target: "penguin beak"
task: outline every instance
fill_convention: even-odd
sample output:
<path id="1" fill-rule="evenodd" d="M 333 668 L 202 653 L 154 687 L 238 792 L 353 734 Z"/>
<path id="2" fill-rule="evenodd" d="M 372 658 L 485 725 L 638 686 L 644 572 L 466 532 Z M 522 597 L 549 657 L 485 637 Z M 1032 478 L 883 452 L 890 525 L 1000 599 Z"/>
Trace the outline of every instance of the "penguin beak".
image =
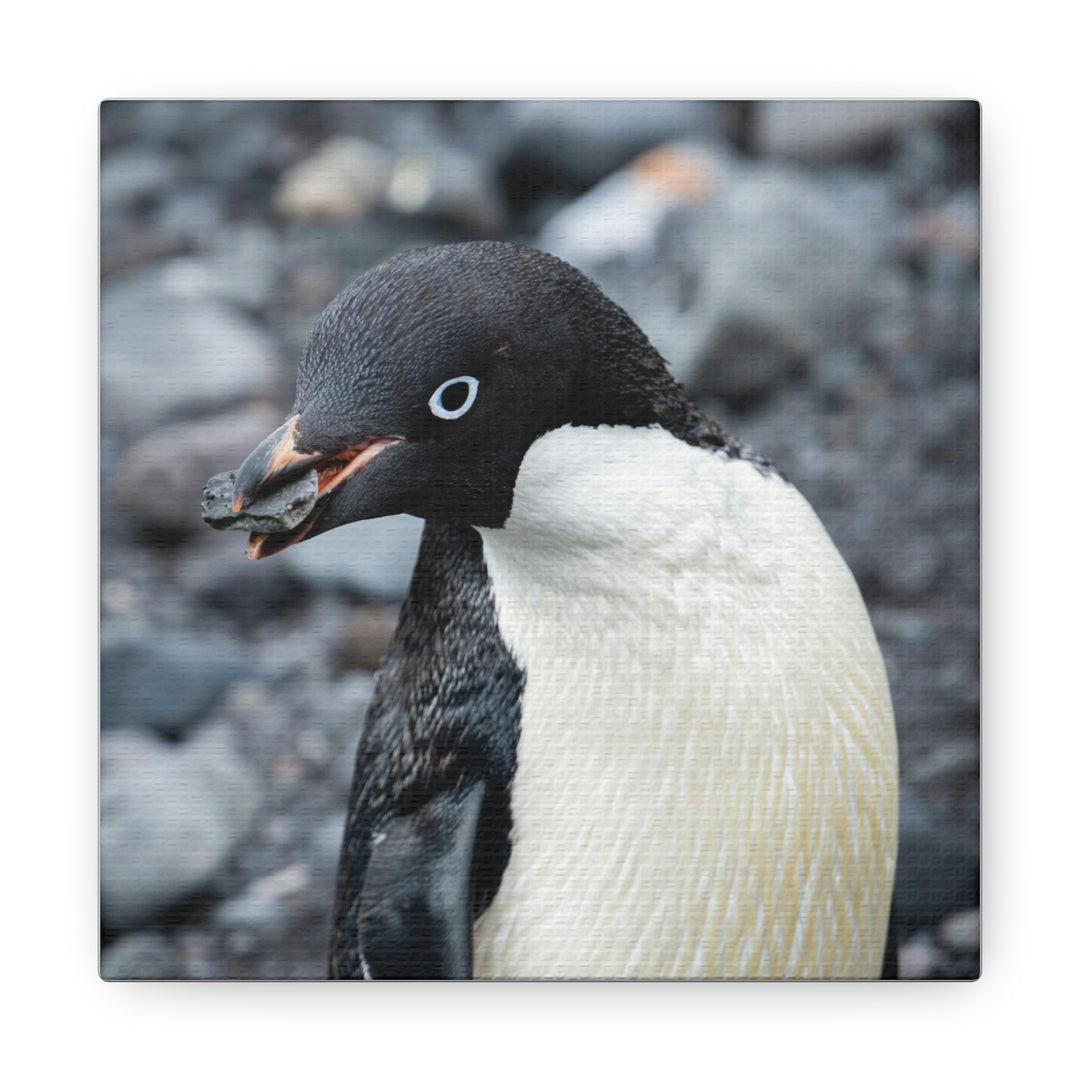
<path id="1" fill-rule="evenodd" d="M 264 439 L 246 459 L 238 472 L 233 491 L 232 509 L 234 514 L 240 512 L 248 499 L 258 492 L 306 467 L 310 468 L 326 455 L 315 453 L 304 453 L 297 451 L 295 443 L 298 415 L 293 415 L 281 426 Z"/>
<path id="2" fill-rule="evenodd" d="M 302 540 L 309 532 L 323 509 L 322 500 L 361 470 L 386 448 L 404 440 L 399 436 L 376 437 L 332 451 L 301 451 L 296 447 L 298 414 L 292 416 L 258 445 L 238 470 L 232 494 L 232 512 L 238 515 L 252 497 L 286 481 L 298 473 L 314 468 L 317 474 L 317 492 L 315 505 L 308 517 L 291 531 L 283 533 L 251 533 L 247 551 L 248 558 L 259 559 L 276 553 Z"/>

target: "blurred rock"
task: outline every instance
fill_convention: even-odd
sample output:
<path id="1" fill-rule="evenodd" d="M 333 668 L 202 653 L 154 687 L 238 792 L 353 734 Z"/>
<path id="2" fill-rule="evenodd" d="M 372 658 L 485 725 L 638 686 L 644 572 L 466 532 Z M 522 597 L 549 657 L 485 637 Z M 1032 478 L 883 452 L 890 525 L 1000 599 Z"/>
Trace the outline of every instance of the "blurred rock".
<path id="1" fill-rule="evenodd" d="M 346 625 L 336 652 L 338 661 L 343 667 L 374 671 L 378 670 L 398 623 L 399 611 L 396 607 L 382 607 L 366 606 L 353 612 Z"/>
<path id="2" fill-rule="evenodd" d="M 219 725 L 201 731 L 186 744 L 170 747 L 144 732 L 130 731 L 103 734 L 101 742 L 100 858 L 101 912 L 105 925 L 114 929 L 135 926 L 207 885 L 251 826 L 258 804 L 256 780 L 237 753 L 228 729 Z"/>
<path id="3" fill-rule="evenodd" d="M 325 865 L 336 865 L 341 849 L 345 834 L 346 815 L 343 813 L 324 820 L 316 830 L 314 836 L 313 849 L 320 854 L 319 862 Z"/>
<path id="4" fill-rule="evenodd" d="M 220 954 L 215 934 L 202 927 L 183 927 L 176 933 L 183 976 L 187 979 L 219 979 L 227 976 L 224 959 Z"/>
<path id="5" fill-rule="evenodd" d="M 786 375 L 824 351 L 854 342 L 867 319 L 906 300 L 903 282 L 889 264 L 890 236 L 880 220 L 881 188 L 846 186 L 842 198 L 833 199 L 810 176 L 786 165 L 746 162 L 729 151 L 701 145 L 669 144 L 642 156 L 554 216 L 541 232 L 537 244 L 589 273 L 612 298 L 629 310 L 670 364 L 674 374 L 700 393 L 718 395 L 740 406 L 778 385 Z"/>
<path id="6" fill-rule="evenodd" d="M 106 980 L 151 980 L 174 979 L 180 977 L 180 965 L 176 950 L 170 939 L 163 934 L 151 931 L 140 931 L 123 936 L 114 944 L 104 950 L 101 957 L 101 977 Z"/>
<path id="7" fill-rule="evenodd" d="M 392 158 L 385 150 L 358 137 L 340 137 L 322 144 L 315 153 L 289 168 L 281 177 L 274 195 L 274 208 L 286 217 L 299 219 L 308 218 L 346 219 L 361 217 L 382 200 L 391 176 Z"/>
<path id="8" fill-rule="evenodd" d="M 101 241 L 100 254 L 100 273 L 102 282 L 124 275 L 143 264 L 189 254 L 192 246 L 190 238 L 181 234 L 174 234 L 142 223 L 128 226 L 117 225 L 106 229 Z"/>
<path id="9" fill-rule="evenodd" d="M 302 760 L 316 771 L 325 771 L 331 763 L 331 748 L 326 735 L 319 727 L 309 727 L 300 731 L 297 736 L 296 743 L 297 752 Z"/>
<path id="10" fill-rule="evenodd" d="M 722 133 L 726 119 L 723 106 L 713 102 L 665 100 L 636 101 L 622 100 L 560 101 L 556 99 L 506 102 L 506 128 L 512 135 L 503 171 L 531 177 L 534 184 L 581 190 L 626 164 L 633 156 L 666 141 L 687 136 L 714 137 Z"/>
<path id="11" fill-rule="evenodd" d="M 177 735 L 203 716 L 231 683 L 251 675 L 251 666 L 243 652 L 227 639 L 159 631 L 103 642 L 101 657 L 101 722 L 103 729 L 132 726 L 148 727 L 164 734 Z"/>
<path id="12" fill-rule="evenodd" d="M 898 952 L 898 960 L 899 978 L 906 980 L 918 980 L 932 978 L 937 972 L 941 965 L 942 958 L 929 935 L 923 933 L 900 945 Z"/>
<path id="13" fill-rule="evenodd" d="M 405 215 L 422 215 L 445 220 L 463 229 L 469 235 L 497 237 L 506 226 L 506 212 L 487 163 L 475 156 L 456 148 L 435 146 L 424 150 L 406 152 L 395 162 L 387 187 L 385 200 L 390 209 Z"/>
<path id="14" fill-rule="evenodd" d="M 943 562 L 939 545 L 932 536 L 909 531 L 893 534 L 887 544 L 880 545 L 888 554 L 883 558 L 879 556 L 878 576 L 882 590 L 894 597 L 913 599 L 926 595 L 940 580 Z"/>
<path id="15" fill-rule="evenodd" d="M 942 946 L 951 951 L 961 953 L 974 953 L 979 951 L 981 930 L 979 909 L 957 912 L 947 917 L 938 928 L 938 940 Z"/>
<path id="16" fill-rule="evenodd" d="M 103 135 L 106 143 L 130 140 L 152 145 L 194 144 L 206 139 L 216 130 L 241 120 L 246 115 L 257 114 L 260 108 L 274 103 L 236 100 L 113 100 L 103 102 L 101 108 Z"/>
<path id="17" fill-rule="evenodd" d="M 153 219 L 153 225 L 156 233 L 178 244 L 189 244 L 194 247 L 202 247 L 213 243 L 224 222 L 225 208 L 219 189 L 211 185 L 201 184 L 196 186 L 187 186 L 170 193 Z"/>
<path id="18" fill-rule="evenodd" d="M 666 144 L 635 159 L 629 166 L 607 177 L 551 219 L 540 233 L 540 244 L 580 268 L 584 264 L 601 264 L 621 258 L 652 257 L 659 255 L 663 229 L 672 214 L 683 207 L 701 207 L 718 193 L 736 168 L 734 156 L 712 147 L 692 144 Z"/>
<path id="19" fill-rule="evenodd" d="M 899 100 L 771 100 L 757 103 L 754 126 L 754 146 L 759 155 L 811 160 L 845 157 L 868 150 L 908 129 L 953 115 L 971 103 L 960 101 Z"/>
<path id="20" fill-rule="evenodd" d="M 123 454 L 107 487 L 107 496 L 127 521 L 138 526 L 180 533 L 202 532 L 206 527 L 201 520 L 199 502 L 203 486 L 209 476 L 224 469 L 237 467 L 258 444 L 282 422 L 282 412 L 266 405 L 253 404 L 206 419 L 165 426 L 131 445 Z"/>
<path id="21" fill-rule="evenodd" d="M 224 116 L 208 126 L 195 146 L 202 176 L 219 187 L 242 191 L 247 183 L 263 175 L 267 177 L 277 174 L 288 163 L 293 147 L 287 131 L 283 126 L 284 115 L 292 105 L 288 102 L 266 102 L 261 109 L 250 109 L 233 117 Z"/>
<path id="22" fill-rule="evenodd" d="M 921 210 L 906 222 L 901 242 L 905 254 L 910 258 L 927 259 L 937 255 L 951 255 L 964 263 L 975 263 L 979 255 L 980 232 L 978 191 L 973 188 L 960 190 L 942 205 Z"/>
<path id="23" fill-rule="evenodd" d="M 977 738 L 967 738 L 946 743 L 937 747 L 908 771 L 908 777 L 912 783 L 920 784 L 932 781 L 946 781 L 968 771 L 977 772 L 979 765 L 979 748 Z"/>
<path id="24" fill-rule="evenodd" d="M 292 714 L 303 722 L 316 725 L 327 739 L 332 759 L 332 782 L 340 793 L 340 801 L 329 803 L 343 816 L 351 783 L 356 749 L 366 714 L 374 695 L 374 679 L 371 673 L 351 671 L 334 678 L 321 680 L 301 679 L 294 680 L 282 687 L 281 693 L 288 701 Z M 337 817 L 338 839 L 340 839 L 343 817 Z M 336 863 L 336 850 L 326 857 Z M 312 862 L 313 868 L 321 864 Z"/>
<path id="25" fill-rule="evenodd" d="M 979 898 L 979 876 L 977 852 L 957 834 L 952 821 L 931 815 L 921 803 L 918 794 L 906 784 L 902 782 L 900 804 L 900 828 L 893 910 L 900 941 L 904 941 L 920 929 L 935 927 L 950 913 L 977 907 Z"/>
<path id="26" fill-rule="evenodd" d="M 363 218 L 333 221 L 316 218 L 283 222 L 278 236 L 282 246 L 281 261 L 292 273 L 300 269 L 313 276 L 309 279 L 315 287 L 309 295 L 316 304 L 303 310 L 298 334 L 290 339 L 297 344 L 289 350 L 292 356 L 306 341 L 315 319 L 328 300 L 322 300 L 319 294 L 328 284 L 331 288 L 330 299 L 366 270 L 394 254 L 407 249 L 461 240 L 460 231 L 433 218 L 395 213 L 379 208 Z M 293 311 L 278 312 L 275 305 L 266 315 L 276 328 L 280 316 L 295 317 L 297 296 L 285 296 L 294 303 Z"/>
<path id="27" fill-rule="evenodd" d="M 209 287 L 214 296 L 235 304 L 253 312 L 258 312 L 267 307 L 273 299 L 280 270 L 280 246 L 275 232 L 265 224 L 245 222 L 218 229 L 206 246 L 204 259 L 212 277 Z"/>
<path id="28" fill-rule="evenodd" d="M 253 881 L 240 895 L 231 898 L 220 905 L 214 913 L 214 920 L 217 925 L 230 930 L 253 930 L 262 931 L 285 923 L 289 917 L 289 901 L 302 896 L 311 886 L 311 873 L 305 865 L 293 864 L 284 867 L 272 874 Z"/>
<path id="29" fill-rule="evenodd" d="M 978 382 L 973 379 L 956 379 L 933 393 L 918 400 L 919 456 L 924 463 L 944 466 L 970 476 L 978 462 L 980 427 L 979 399 L 980 395 Z M 964 510 L 971 510 L 974 506 L 965 498 Z M 953 492 L 959 492 L 954 483 Z"/>
<path id="30" fill-rule="evenodd" d="M 906 779 L 925 762 L 932 762 L 938 747 L 963 735 L 977 738 L 979 707 L 979 680 L 978 625 L 965 604 L 953 602 L 944 612 L 932 608 L 908 612 L 875 605 L 873 618 L 887 666 L 901 746 L 901 775 Z M 977 770 L 967 765 L 944 781 L 934 765 L 935 775 L 918 784 L 918 802 L 939 821 L 941 834 L 950 833 L 962 847 L 975 844 L 979 816 Z M 918 636 L 908 636 L 899 623 L 918 626 Z M 909 676 L 913 670 L 919 673 L 917 679 Z"/>
<path id="31" fill-rule="evenodd" d="M 146 200 L 159 199 L 178 182 L 182 171 L 182 162 L 178 155 L 156 149 L 135 146 L 103 156 L 99 181 L 102 216 L 137 211 Z"/>
<path id="32" fill-rule="evenodd" d="M 382 602 L 403 600 L 410 583 L 424 523 L 410 516 L 398 515 L 343 526 L 287 549 L 274 556 L 275 561 L 287 565 L 299 579 L 313 588 L 345 588 L 364 598 Z"/>
<path id="33" fill-rule="evenodd" d="M 921 125 L 904 129 L 898 134 L 889 169 L 889 178 L 900 199 L 909 205 L 939 203 L 948 189 L 952 154 L 947 134 L 936 126 Z"/>
<path id="34" fill-rule="evenodd" d="M 177 414 L 221 409 L 245 397 L 270 393 L 279 387 L 275 345 L 259 327 L 207 293 L 212 279 L 206 268 L 193 260 L 181 259 L 106 284 L 102 291 L 101 342 L 102 427 L 108 431 L 134 434 L 149 431 Z"/>
<path id="35" fill-rule="evenodd" d="M 309 589 L 298 577 L 290 564 L 283 564 L 277 557 L 271 562 L 250 560 L 245 556 L 247 536 L 213 532 L 204 526 L 205 536 L 200 535 L 176 552 L 174 563 L 177 580 L 185 594 L 195 599 L 209 613 L 232 620 L 246 630 L 268 629 L 276 623 L 297 619 L 309 600 Z"/>

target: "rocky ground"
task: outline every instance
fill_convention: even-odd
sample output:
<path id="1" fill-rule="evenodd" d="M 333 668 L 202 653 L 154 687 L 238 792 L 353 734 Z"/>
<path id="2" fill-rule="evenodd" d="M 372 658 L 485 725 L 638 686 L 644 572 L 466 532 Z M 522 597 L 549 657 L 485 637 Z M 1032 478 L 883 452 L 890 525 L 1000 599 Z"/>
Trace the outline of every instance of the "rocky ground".
<path id="1" fill-rule="evenodd" d="M 979 971 L 979 402 L 978 117 L 974 105 L 937 103 L 109 102 L 101 114 L 102 711 L 101 790 L 102 973 L 109 978 L 323 978 L 332 886 L 358 728 L 412 567 L 420 523 L 405 518 L 351 525 L 257 565 L 244 559 L 242 536 L 209 531 L 198 516 L 202 481 L 237 463 L 285 415 L 297 359 L 315 315 L 356 274 L 402 248 L 473 238 L 505 238 L 545 248 L 578 265 L 633 314 L 707 410 L 777 462 L 813 503 L 860 582 L 886 657 L 899 727 L 903 800 L 896 912 L 902 977 L 970 977 Z"/>

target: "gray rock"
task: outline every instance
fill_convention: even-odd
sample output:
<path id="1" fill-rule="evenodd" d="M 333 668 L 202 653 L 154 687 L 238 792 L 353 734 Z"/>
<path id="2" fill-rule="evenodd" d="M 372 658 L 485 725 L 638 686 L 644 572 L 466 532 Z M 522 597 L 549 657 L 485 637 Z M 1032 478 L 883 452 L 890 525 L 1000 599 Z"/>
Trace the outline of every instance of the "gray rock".
<path id="1" fill-rule="evenodd" d="M 844 157 L 874 146 L 908 129 L 956 114 L 971 103 L 960 101 L 894 100 L 852 100 L 844 101 L 772 100 L 758 103 L 755 119 L 755 147 L 760 154 L 806 160 Z"/>
<path id="2" fill-rule="evenodd" d="M 288 566 L 282 565 L 278 555 L 269 561 L 251 561 L 246 556 L 246 537 L 212 531 L 204 528 L 203 533 L 177 551 L 174 564 L 177 582 L 185 595 L 194 598 L 209 616 L 226 615 L 251 631 L 273 625 L 279 634 L 283 625 L 295 619 L 308 592 Z"/>
<path id="3" fill-rule="evenodd" d="M 213 296 L 255 312 L 263 311 L 272 302 L 282 266 L 280 246 L 275 232 L 268 226 L 252 222 L 244 222 L 217 229 L 206 247 L 203 257 L 210 274 L 207 290 Z"/>
<path id="4" fill-rule="evenodd" d="M 976 850 L 979 814 L 977 772 L 969 759 L 936 756 L 940 746 L 977 740 L 979 699 L 978 612 L 966 603 L 942 602 L 914 611 L 900 611 L 876 604 L 872 612 L 888 670 L 902 753 L 901 775 L 914 783 L 922 765 L 929 766 L 930 776 L 918 782 L 918 791 L 909 791 L 914 858 L 929 864 L 928 876 L 938 869 L 951 877 L 950 854 L 937 843 L 949 837 L 965 851 L 963 861 L 972 871 L 962 871 L 965 890 L 977 881 L 972 853 Z M 977 902 L 977 892 L 969 892 L 969 902 L 950 905 L 947 894 L 935 902 L 942 913 Z M 937 770 L 948 760 L 947 767 L 962 766 L 946 776 Z M 916 882 L 911 889 L 912 903 L 917 903 L 920 886 Z"/>
<path id="5" fill-rule="evenodd" d="M 979 766 L 979 747 L 977 738 L 963 738 L 949 741 L 938 746 L 914 765 L 907 774 L 911 782 L 918 784 L 930 782 L 946 782 L 965 773 L 977 773 Z"/>
<path id="6" fill-rule="evenodd" d="M 332 892 L 336 883 L 337 871 L 345 835 L 346 814 L 343 805 L 342 812 L 326 819 L 311 832 L 308 841 L 309 846 L 308 851 L 313 867 L 313 876 L 326 891 Z"/>
<path id="7" fill-rule="evenodd" d="M 280 377 L 274 343 L 259 327 L 210 295 L 212 276 L 204 265 L 189 259 L 176 259 L 155 268 L 127 275 L 103 288 L 101 318 L 101 361 L 102 427 L 112 432 L 144 433 L 177 413 L 217 410 L 245 397 L 274 391 Z"/>
<path id="8" fill-rule="evenodd" d="M 880 559 L 879 574 L 883 587 L 895 598 L 913 599 L 926 595 L 940 579 L 942 564 L 939 542 L 932 536 L 910 531 L 906 533 L 891 534 L 890 542 L 882 549 L 887 552 L 887 557 Z"/>
<path id="9" fill-rule="evenodd" d="M 221 953 L 219 935 L 201 926 L 186 926 L 179 929 L 176 935 L 178 941 L 183 977 L 187 979 L 218 979 L 227 977 L 228 971 Z"/>
<path id="10" fill-rule="evenodd" d="M 250 828 L 258 805 L 257 782 L 234 747 L 229 729 L 219 725 L 200 732 L 186 745 L 169 746 L 142 732 L 130 731 L 103 734 L 101 745 L 100 856 L 101 912 L 105 926 L 120 929 L 137 925 L 209 884 Z"/>
<path id="11" fill-rule="evenodd" d="M 225 929 L 235 931 L 264 931 L 286 923 L 290 916 L 289 904 L 311 887 L 311 872 L 303 864 L 292 864 L 250 883 L 242 893 L 222 903 L 214 912 L 214 922 Z"/>
<path id="12" fill-rule="evenodd" d="M 928 124 L 903 129 L 898 135 L 889 178 L 901 199 L 909 204 L 939 202 L 948 187 L 952 155 L 949 139 L 944 131 Z"/>
<path id="13" fill-rule="evenodd" d="M 360 218 L 383 199 L 391 176 L 392 156 L 379 146 L 356 136 L 343 136 L 326 141 L 311 155 L 287 169 L 280 178 L 274 194 L 274 206 L 278 213 L 293 219 L 321 218 L 333 220 Z"/>
<path id="14" fill-rule="evenodd" d="M 162 427 L 131 445 L 122 453 L 106 486 L 106 499 L 113 510 L 127 522 L 139 526 L 179 533 L 202 532 L 200 497 L 207 476 L 238 465 L 282 420 L 281 411 L 262 405 L 251 405 L 216 415 L 206 420 L 179 423 Z"/>
<path id="15" fill-rule="evenodd" d="M 546 170 L 564 174 L 571 182 L 583 186 L 590 185 L 625 164 L 631 157 L 663 142 L 686 136 L 717 136 L 727 120 L 722 106 L 712 102 L 664 100 L 637 101 L 621 100 L 534 100 L 508 102 L 503 123 L 514 136 L 508 156 L 523 156 L 525 166 L 533 165 L 539 175 Z"/>
<path id="16" fill-rule="evenodd" d="M 240 513 L 232 509 L 237 469 L 210 478 L 204 486 L 201 505 L 203 521 L 214 529 L 270 533 L 291 531 L 309 515 L 317 500 L 318 474 L 314 468 L 281 485 L 249 497 Z"/>
<path id="17" fill-rule="evenodd" d="M 915 790 L 902 783 L 900 801 L 899 841 L 893 911 L 901 941 L 918 930 L 936 926 L 948 915 L 956 911 L 972 909 L 978 905 L 978 859 L 976 851 L 958 835 L 954 822 L 929 811 Z"/>
<path id="18" fill-rule="evenodd" d="M 864 180 L 835 191 L 809 174 L 783 164 L 748 162 L 721 148 L 695 144 L 669 144 L 645 154 L 555 215 L 540 233 L 537 244 L 581 268 L 631 314 L 669 362 L 675 375 L 698 391 L 737 401 L 760 395 L 801 364 L 828 350 L 839 351 L 856 343 L 866 322 L 908 301 L 908 289 L 889 261 L 891 234 L 882 224 L 883 186 Z"/>
<path id="19" fill-rule="evenodd" d="M 103 102 L 101 112 L 103 129 L 115 138 L 131 138 L 143 143 L 160 145 L 179 142 L 184 143 L 206 140 L 212 132 L 239 119 L 246 113 L 265 107 L 269 103 L 234 100 L 160 100 L 116 100 Z"/>
<path id="20" fill-rule="evenodd" d="M 980 910 L 972 909 L 951 914 L 943 920 L 938 929 L 938 941 L 945 948 L 958 953 L 974 953 L 979 951 L 981 935 Z"/>
<path id="21" fill-rule="evenodd" d="M 101 958 L 101 977 L 106 980 L 157 980 L 178 978 L 180 974 L 180 964 L 175 945 L 163 934 L 152 931 L 141 931 L 125 935 L 103 952 Z"/>
<path id="22" fill-rule="evenodd" d="M 182 161 L 177 155 L 144 147 L 131 147 L 104 155 L 101 163 L 100 186 L 102 215 L 107 215 L 129 211 L 141 199 L 161 196 L 177 182 L 182 168 Z"/>
<path id="23" fill-rule="evenodd" d="M 464 229 L 471 235 L 498 236 L 505 229 L 506 213 L 489 166 L 483 159 L 455 147 L 435 145 L 407 152 L 395 161 L 385 194 L 386 204 L 395 212 L 407 215 L 423 215 L 442 219 Z"/>
<path id="24" fill-rule="evenodd" d="M 920 210 L 905 222 L 901 241 L 904 253 L 910 258 L 928 260 L 934 256 L 953 256 L 952 267 L 974 264 L 979 254 L 980 203 L 978 190 L 972 187 L 960 189 L 942 204 Z"/>
<path id="25" fill-rule="evenodd" d="M 224 222 L 225 210 L 220 193 L 216 188 L 206 185 L 184 187 L 168 194 L 153 221 L 154 229 L 178 244 L 193 245 L 201 248 L 213 244 L 220 233 Z"/>
<path id="26" fill-rule="evenodd" d="M 900 945 L 898 951 L 898 975 L 901 980 L 918 980 L 931 978 L 940 970 L 942 959 L 941 955 L 935 947 L 932 939 L 927 933 L 921 933 Z"/>
<path id="27" fill-rule="evenodd" d="M 383 602 L 401 600 L 407 592 L 419 547 L 424 522 L 410 516 L 400 515 L 350 524 L 300 543 L 273 556 L 274 560 L 286 565 L 297 578 L 314 588 L 347 588 L 366 598 Z"/>
<path id="28" fill-rule="evenodd" d="M 230 684 L 251 675 L 251 667 L 244 653 L 228 639 L 159 632 L 154 634 L 141 633 L 103 642 L 101 657 L 101 722 L 103 729 L 134 726 L 145 727 L 167 734 L 179 734 L 204 715 Z"/>
<path id="29" fill-rule="evenodd" d="M 353 772 L 356 749 L 366 714 L 374 695 L 374 678 L 368 673 L 349 672 L 333 679 L 296 679 L 282 687 L 281 695 L 288 699 L 293 715 L 316 725 L 328 742 L 332 759 L 332 782 L 341 793 L 341 801 L 331 804 L 340 807 L 340 813 L 336 818 L 338 831 L 336 843 L 340 846 L 342 822 Z"/>
<path id="30" fill-rule="evenodd" d="M 273 102 L 258 102 L 256 108 L 249 108 L 233 119 L 225 117 L 205 130 L 196 145 L 201 173 L 211 182 L 223 188 L 243 189 L 244 184 L 260 174 L 277 174 L 288 161 L 291 148 L 289 139 L 280 126 L 282 108 L 287 103 Z"/>

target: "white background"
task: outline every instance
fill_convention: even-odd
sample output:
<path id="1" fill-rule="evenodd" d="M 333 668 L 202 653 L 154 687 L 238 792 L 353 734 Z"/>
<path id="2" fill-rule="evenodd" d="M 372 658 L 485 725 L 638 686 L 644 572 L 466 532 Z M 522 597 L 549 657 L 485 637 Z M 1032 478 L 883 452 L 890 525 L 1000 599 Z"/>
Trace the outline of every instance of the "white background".
<path id="1" fill-rule="evenodd" d="M 8 475 L 3 553 L 7 662 L 0 736 L 3 810 L 4 1055 L 8 1075 L 281 1076 L 541 1075 L 966 1076 L 989 1068 L 1039 1077 L 1072 1068 L 1076 963 L 1077 647 L 1077 351 L 1075 35 L 1064 23 L 1066 5 L 1035 2 L 1008 8 L 966 3 L 808 3 L 647 5 L 399 3 L 377 11 L 366 5 L 192 3 L 19 6 L 5 13 L 3 158 L 3 441 Z M 403 985 L 103 984 L 96 975 L 97 105 L 117 97 L 975 97 L 983 104 L 984 189 L 984 975 L 976 984 L 796 986 L 758 985 Z"/>

